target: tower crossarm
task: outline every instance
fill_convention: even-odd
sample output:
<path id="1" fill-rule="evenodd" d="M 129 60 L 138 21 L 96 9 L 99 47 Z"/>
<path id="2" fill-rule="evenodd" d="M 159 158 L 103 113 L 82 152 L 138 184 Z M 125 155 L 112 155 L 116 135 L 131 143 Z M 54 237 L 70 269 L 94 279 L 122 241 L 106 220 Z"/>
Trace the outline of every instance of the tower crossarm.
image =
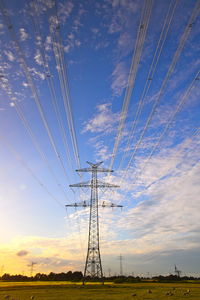
<path id="1" fill-rule="evenodd" d="M 90 207 L 90 203 L 89 201 L 85 201 L 84 199 L 84 201 L 72 203 L 65 205 L 66 209 L 68 207 Z M 106 208 L 104 207 L 112 208 L 117 207 L 121 208 L 123 207 L 122 205 L 118 205 L 114 203 L 103 201 L 102 204 L 98 204 L 98 207 L 101 207 Z"/>
<path id="2" fill-rule="evenodd" d="M 101 188 L 105 187 L 114 188 L 119 188 L 119 186 L 114 184 L 108 183 L 98 180 L 98 184 L 97 182 L 98 187 L 103 187 Z"/>
<path id="3" fill-rule="evenodd" d="M 91 181 L 87 181 L 85 182 L 84 182 L 73 184 L 68 185 L 71 187 L 91 187 Z"/>
<path id="4" fill-rule="evenodd" d="M 95 186 L 97 188 L 117 188 L 120 186 L 113 184 L 107 183 L 102 181 L 96 180 L 95 184 L 91 181 L 82 182 L 74 184 L 68 185 L 71 187 L 90 187 L 90 188 Z"/>
<path id="5" fill-rule="evenodd" d="M 113 172 L 113 170 L 108 169 L 104 168 L 100 168 L 96 167 L 90 168 L 91 167 L 87 168 L 77 169 L 76 172 L 95 172 L 93 171 L 98 172 L 106 173 L 109 172 Z"/>
<path id="6" fill-rule="evenodd" d="M 65 205 L 66 209 L 68 207 L 76 207 L 74 208 L 79 207 L 90 207 L 90 205 L 89 201 L 80 201 L 82 202 L 77 202 Z"/>
<path id="7" fill-rule="evenodd" d="M 98 205 L 104 208 L 105 207 L 113 208 L 116 207 L 122 208 L 123 206 L 122 205 L 118 205 L 113 203 L 106 203 L 104 200 L 101 205 Z"/>

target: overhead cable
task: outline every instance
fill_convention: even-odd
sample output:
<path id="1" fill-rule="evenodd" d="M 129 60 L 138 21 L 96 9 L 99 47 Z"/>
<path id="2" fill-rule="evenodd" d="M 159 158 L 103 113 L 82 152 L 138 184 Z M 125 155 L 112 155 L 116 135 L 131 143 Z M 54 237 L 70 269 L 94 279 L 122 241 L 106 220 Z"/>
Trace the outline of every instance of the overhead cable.
<path id="1" fill-rule="evenodd" d="M 189 95 L 195 86 L 197 82 L 197 79 L 200 73 L 200 71 L 199 70 L 193 79 L 191 83 L 185 92 L 182 96 L 174 111 L 172 113 L 169 119 L 164 128 L 164 129 L 160 135 L 151 152 L 146 161 L 147 162 L 149 161 L 155 152 L 158 147 L 159 147 L 162 140 L 165 134 L 166 134 L 170 127 L 175 117 L 180 111 L 185 103 L 189 98 Z"/>
<path id="2" fill-rule="evenodd" d="M 67 69 L 65 61 L 62 40 L 60 36 L 60 26 L 58 17 L 57 13 L 57 9 L 56 0 L 55 3 L 55 9 L 56 11 L 55 16 L 51 17 L 49 23 L 50 21 L 50 29 L 53 46 L 54 53 L 57 66 L 57 69 L 60 82 L 62 95 L 64 106 L 65 111 L 67 118 L 69 130 L 72 142 L 73 149 L 77 166 L 80 168 L 80 159 L 78 145 L 75 128 L 74 124 L 74 120 L 71 107 L 70 96 L 69 82 L 68 78 Z"/>
<path id="3" fill-rule="evenodd" d="M 63 204 L 51 193 L 47 187 L 34 172 L 28 165 L 24 160 L 21 155 L 17 152 L 7 140 L 5 137 L 1 136 L 0 141 L 2 144 L 6 146 L 9 150 L 15 157 L 20 163 L 29 173 L 34 179 L 45 191 L 51 198 L 53 200 L 60 206 L 65 209 Z"/>
<path id="4" fill-rule="evenodd" d="M 4 7 L 3 0 L 0 0 L 0 9 L 4 18 L 6 24 L 10 33 L 12 39 L 15 45 L 15 48 L 18 54 L 19 58 L 20 64 L 22 68 L 28 84 L 32 92 L 34 100 L 38 110 L 44 126 L 48 135 L 50 142 L 58 160 L 68 181 L 69 181 L 69 179 L 62 159 L 55 143 L 51 130 L 49 126 L 42 107 L 38 93 L 38 92 L 34 83 L 28 67 L 26 63 L 26 60 L 22 49 L 19 43 L 8 13 L 5 9 Z"/>
<path id="5" fill-rule="evenodd" d="M 44 162 L 55 181 L 57 186 L 60 188 L 66 199 L 69 203 L 69 200 L 65 191 L 62 186 L 59 182 L 57 177 L 55 173 L 51 167 L 46 155 L 45 154 L 43 150 L 42 150 L 38 141 L 28 121 L 24 115 L 19 103 L 13 94 L 12 89 L 8 81 L 6 81 L 5 83 L 4 81 L 5 87 L 5 91 L 8 96 L 8 97 L 12 102 L 14 106 L 13 107 L 27 132 L 36 150 L 41 158 Z M 5 74 L 4 77 L 5 78 L 6 78 Z M 3 75 L 2 71 L 1 72 Z"/>
<path id="6" fill-rule="evenodd" d="M 142 94 L 138 103 L 136 114 L 134 120 L 133 120 L 131 129 L 129 134 L 128 137 L 124 152 L 119 164 L 118 171 L 122 166 L 125 158 L 126 158 L 128 151 L 129 153 L 131 143 L 134 137 L 136 128 L 144 106 L 144 100 L 150 88 L 152 81 L 153 81 L 158 62 L 160 58 L 167 35 L 169 31 L 170 26 L 179 0 L 175 0 L 177 1 L 172 1 L 170 5 L 166 16 L 163 25 L 159 39 L 153 58 L 147 77 Z"/>
<path id="7" fill-rule="evenodd" d="M 128 110 L 129 105 L 131 96 L 135 81 L 137 72 L 138 71 L 139 63 L 141 56 L 148 27 L 151 13 L 153 0 L 145 0 L 140 20 L 140 23 L 138 28 L 136 41 L 133 55 L 128 79 L 127 86 L 123 103 L 122 110 L 120 116 L 120 120 L 115 141 L 110 165 L 110 169 L 112 169 L 118 148 L 122 135 Z"/>
<path id="8" fill-rule="evenodd" d="M 65 129 L 64 126 L 63 121 L 58 104 L 58 100 L 54 84 L 53 76 L 51 72 L 44 48 L 44 42 L 40 28 L 40 24 L 39 19 L 35 20 L 35 16 L 37 16 L 37 12 L 39 9 L 38 5 L 36 8 L 36 3 L 34 3 L 35 13 L 32 18 L 33 22 L 33 25 L 36 35 L 40 37 L 41 41 L 40 45 L 40 49 L 41 53 L 40 53 L 42 65 L 45 73 L 45 78 L 47 81 L 51 97 L 51 99 L 56 118 L 58 125 L 59 130 L 64 147 L 69 166 L 70 165 L 71 169 L 73 169 L 72 165 L 72 161 L 71 157 Z"/>
<path id="9" fill-rule="evenodd" d="M 160 145 L 163 138 L 166 134 L 172 124 L 172 123 L 176 116 L 181 110 L 186 101 L 189 100 L 189 95 L 190 97 L 191 92 L 195 87 L 197 83 L 197 79 L 200 73 L 200 71 L 198 71 L 197 74 L 196 74 L 186 90 L 180 98 L 175 108 L 171 114 L 166 124 L 157 141 L 152 150 L 145 161 L 139 173 L 135 176 L 135 180 L 139 179 L 142 174 L 147 166 L 148 162 L 152 159 L 153 155 Z M 198 128 L 193 132 L 192 137 L 199 135 L 200 131 L 200 128 Z M 145 190 L 150 187 L 151 186 L 149 186 L 145 188 Z M 125 177 L 123 174 L 122 178 L 124 179 Z"/>
<path id="10" fill-rule="evenodd" d="M 192 28 L 192 25 L 194 22 L 199 13 L 200 9 L 200 1 L 198 0 L 196 3 L 195 7 L 194 7 L 188 23 L 182 35 L 181 36 L 177 49 L 174 55 L 171 63 L 169 67 L 166 75 L 163 81 L 160 89 L 156 96 L 153 106 L 145 125 L 143 129 L 139 139 L 137 142 L 126 168 L 126 172 L 129 168 L 133 160 L 146 132 L 153 117 L 157 109 L 157 107 L 163 95 L 168 82 L 170 77 L 174 70 L 177 62 L 184 47 Z"/>

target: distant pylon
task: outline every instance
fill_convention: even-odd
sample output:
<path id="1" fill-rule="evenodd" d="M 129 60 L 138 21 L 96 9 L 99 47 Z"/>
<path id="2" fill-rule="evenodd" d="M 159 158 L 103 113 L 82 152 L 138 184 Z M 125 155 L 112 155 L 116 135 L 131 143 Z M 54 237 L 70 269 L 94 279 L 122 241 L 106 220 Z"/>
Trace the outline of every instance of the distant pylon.
<path id="1" fill-rule="evenodd" d="M 31 262 L 31 264 L 27 266 L 30 267 L 30 277 L 34 276 L 33 275 L 33 273 L 34 265 L 38 264 L 35 262 Z"/>
<path id="2" fill-rule="evenodd" d="M 123 266 L 122 262 L 123 260 L 123 256 L 120 254 L 119 258 L 120 262 L 120 276 L 123 276 Z"/>
<path id="3" fill-rule="evenodd" d="M 103 273 L 101 260 L 100 249 L 99 226 L 99 222 L 98 207 L 122 207 L 121 205 L 117 205 L 112 203 L 108 203 L 104 201 L 100 206 L 98 196 L 98 188 L 115 188 L 120 186 L 101 181 L 97 179 L 97 173 L 99 172 L 104 173 L 109 172 L 113 172 L 113 170 L 102 168 L 98 167 L 103 163 L 101 162 L 94 164 L 87 161 L 90 166 L 91 167 L 77 170 L 75 171 L 79 172 L 92 172 L 92 179 L 89 181 L 70 185 L 70 187 L 89 187 L 91 190 L 91 196 L 89 202 L 83 201 L 79 203 L 74 203 L 65 206 L 68 207 L 90 207 L 89 230 L 88 243 L 88 247 L 85 266 L 84 272 L 83 285 L 87 278 L 100 278 L 103 282 Z"/>
<path id="4" fill-rule="evenodd" d="M 177 277 L 180 277 L 182 271 L 180 269 L 179 271 L 177 267 L 175 263 L 174 267 L 175 265 L 175 275 L 176 273 Z"/>
<path id="5" fill-rule="evenodd" d="M 108 276 L 111 277 L 111 269 L 109 267 L 108 272 Z"/>

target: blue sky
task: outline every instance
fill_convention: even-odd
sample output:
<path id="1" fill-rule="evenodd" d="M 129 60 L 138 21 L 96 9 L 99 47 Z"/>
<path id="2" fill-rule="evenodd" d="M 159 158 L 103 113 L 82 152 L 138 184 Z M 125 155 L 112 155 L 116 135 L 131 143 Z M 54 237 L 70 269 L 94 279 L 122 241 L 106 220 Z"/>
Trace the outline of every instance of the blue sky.
<path id="1" fill-rule="evenodd" d="M 107 200 L 124 206 L 123 211 L 104 209 L 100 212 L 100 227 L 102 260 L 105 273 L 110 268 L 114 274 L 119 272 L 119 262 L 117 258 L 121 253 L 124 258 L 124 272 L 139 274 L 173 273 L 174 262 L 187 274 L 197 274 L 199 267 L 199 185 L 199 34 L 200 23 L 199 14 L 200 1 L 140 1 L 118 0 L 92 1 L 55 1 L 48 0 L 26 1 L 1 1 L 0 30 L 0 86 L 0 154 L 2 172 L 0 176 L 0 203 L 1 253 L 0 264 L 5 272 L 29 272 L 28 264 L 36 260 L 35 272 L 83 270 L 87 244 L 88 210 L 65 210 L 64 204 L 90 198 L 89 191 L 71 191 L 69 184 L 89 179 L 86 173 L 82 179 L 74 172 L 77 167 L 86 167 L 86 161 L 104 161 L 104 167 L 112 167 L 116 171 L 110 176 L 103 175 L 105 181 L 119 183 L 120 189 L 112 192 L 106 191 L 100 194 L 100 201 Z"/>

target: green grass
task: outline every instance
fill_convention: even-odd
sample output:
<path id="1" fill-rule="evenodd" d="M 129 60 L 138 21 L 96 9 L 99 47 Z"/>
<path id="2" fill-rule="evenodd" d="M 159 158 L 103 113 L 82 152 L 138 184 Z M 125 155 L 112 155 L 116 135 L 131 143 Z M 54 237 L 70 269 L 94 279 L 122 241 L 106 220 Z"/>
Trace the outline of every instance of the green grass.
<path id="1" fill-rule="evenodd" d="M 83 299 L 92 300 L 128 300 L 132 299 L 141 300 L 161 300 L 165 299 L 180 300 L 185 299 L 196 300 L 200 300 L 200 284 L 186 283 L 145 283 L 123 284 L 118 284 L 106 283 L 105 285 L 97 284 L 88 284 L 83 287 L 80 283 L 58 282 L 28 282 L 24 283 L 20 282 L 0 282 L 0 300 L 4 299 L 5 295 L 10 295 L 10 300 L 14 299 L 17 300 L 27 300 L 31 298 L 31 296 L 35 296 L 35 300 L 79 300 Z M 183 295 L 188 289 L 191 291 L 188 295 Z M 165 294 L 170 291 L 173 295 L 169 296 Z M 153 293 L 148 293 L 149 289 Z M 136 297 L 132 295 L 136 293 Z"/>

